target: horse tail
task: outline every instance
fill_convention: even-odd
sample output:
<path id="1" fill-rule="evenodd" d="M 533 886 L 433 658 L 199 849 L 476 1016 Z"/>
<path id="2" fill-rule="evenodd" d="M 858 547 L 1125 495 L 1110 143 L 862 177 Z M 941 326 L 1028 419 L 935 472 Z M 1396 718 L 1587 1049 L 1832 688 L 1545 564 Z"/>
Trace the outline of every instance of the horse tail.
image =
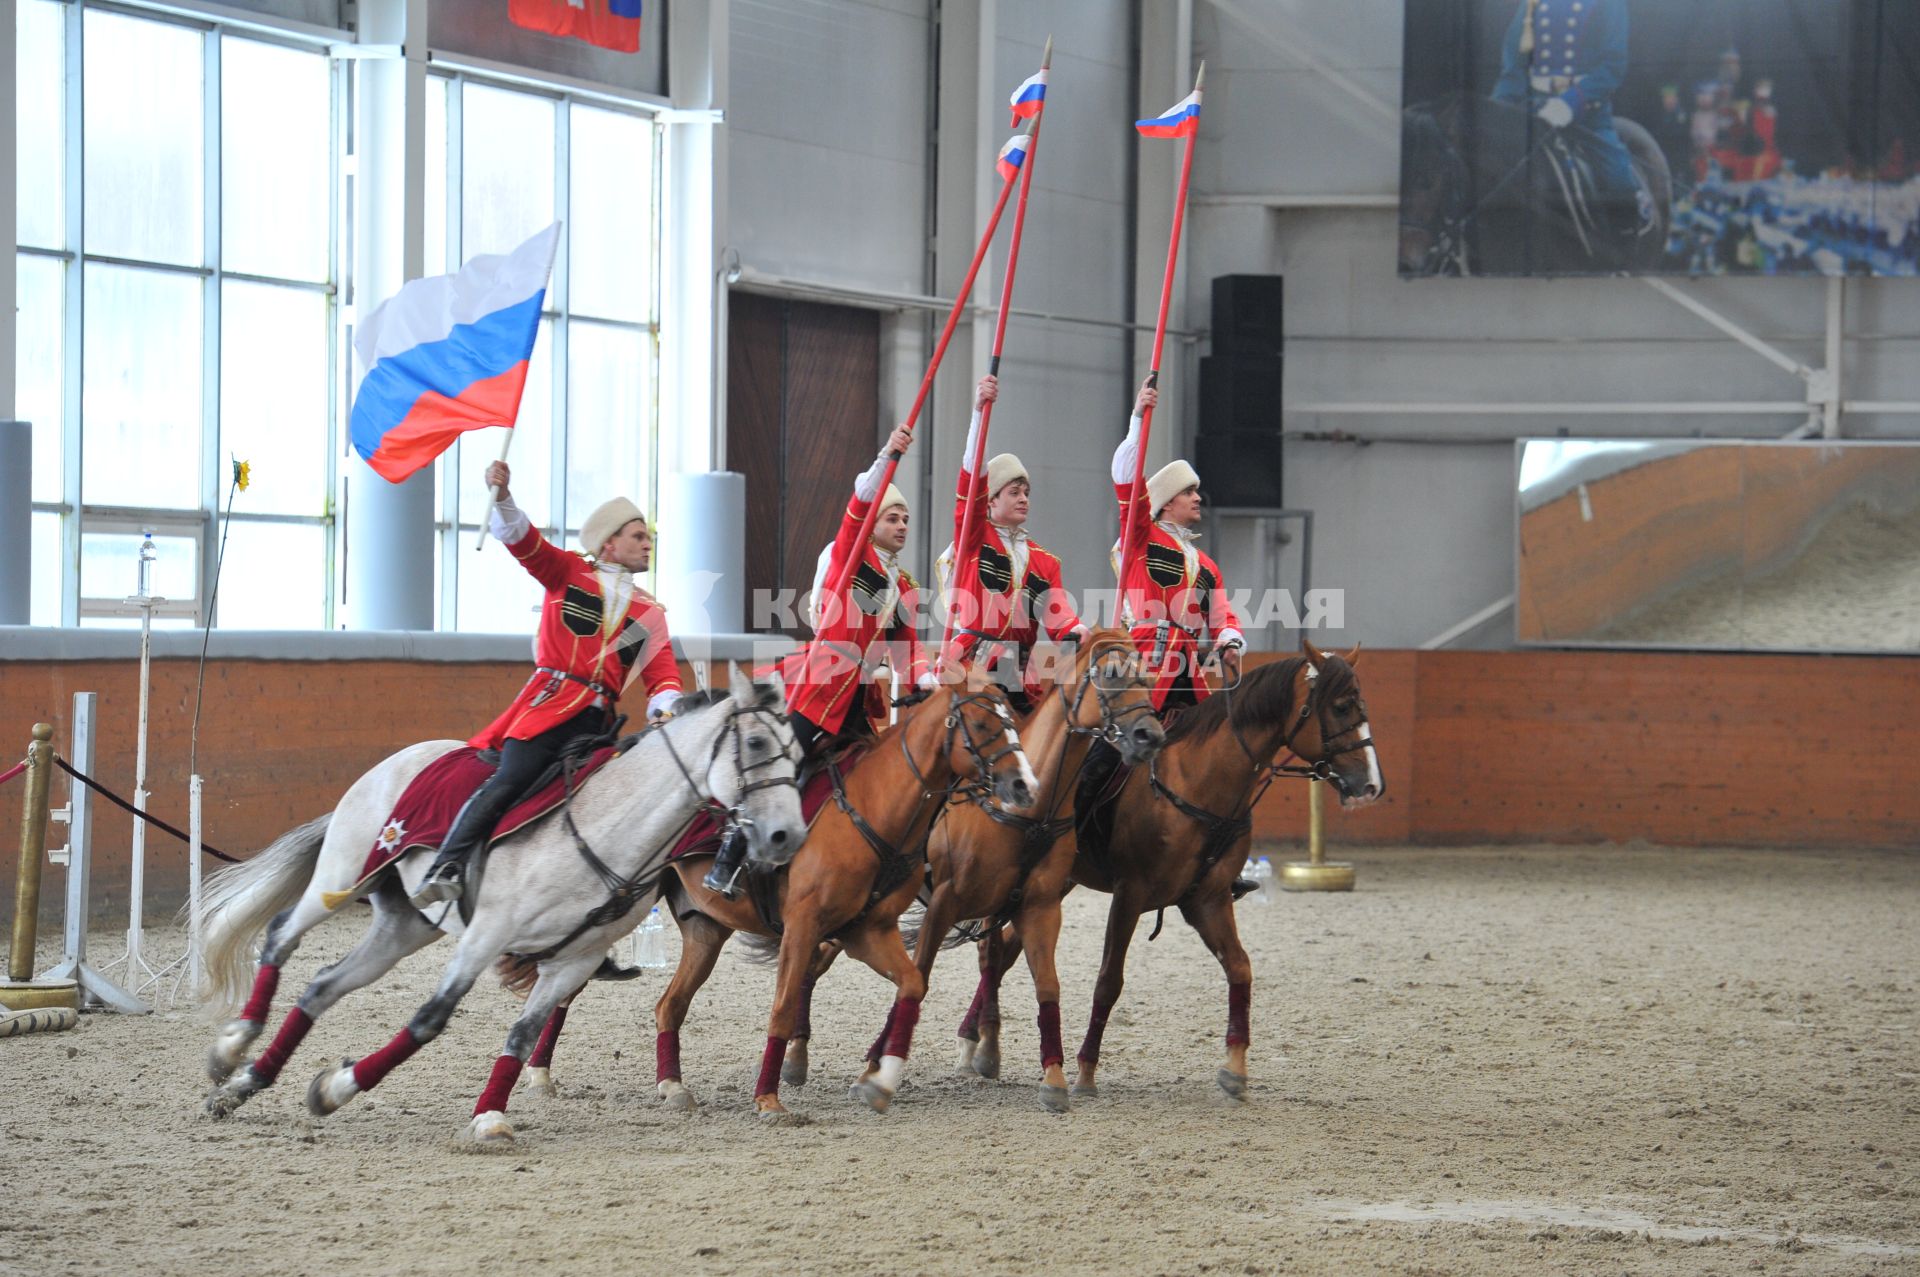
<path id="1" fill-rule="evenodd" d="M 740 933 L 739 938 L 744 958 L 750 962 L 763 965 L 775 964 L 778 960 L 782 941 L 780 936 L 769 936 L 752 933 Z"/>
<path id="2" fill-rule="evenodd" d="M 528 996 L 538 977 L 539 965 L 537 961 L 527 956 L 508 953 L 501 956 L 495 963 L 495 969 L 501 984 L 508 992 L 523 1000 Z"/>
<path id="3" fill-rule="evenodd" d="M 214 873 L 205 882 L 198 919 L 203 945 L 204 979 L 201 1001 L 217 1014 L 229 1013 L 238 1008 L 252 982 L 254 961 L 251 940 L 275 917 L 298 901 L 310 880 L 332 818 L 331 811 L 289 831 L 252 858 Z"/>

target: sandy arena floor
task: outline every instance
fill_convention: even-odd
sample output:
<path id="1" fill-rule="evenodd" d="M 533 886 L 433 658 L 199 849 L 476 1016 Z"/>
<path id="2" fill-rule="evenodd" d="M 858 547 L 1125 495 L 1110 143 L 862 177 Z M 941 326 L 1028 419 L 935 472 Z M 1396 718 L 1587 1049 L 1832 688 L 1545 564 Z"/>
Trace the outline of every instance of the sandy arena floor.
<path id="1" fill-rule="evenodd" d="M 1920 1272 L 1920 1055 L 1915 1048 L 1920 856 L 1599 848 L 1360 851 L 1358 891 L 1240 908 L 1256 969 L 1252 1100 L 1230 1106 L 1214 1088 L 1226 1002 L 1219 968 L 1176 918 L 1156 944 L 1135 940 L 1126 993 L 1108 1033 L 1102 1095 L 1061 1118 L 1036 1104 L 1037 1043 L 1024 967 L 1009 979 L 1006 1077 L 990 1083 L 953 1074 L 953 1028 L 974 984 L 970 954 L 942 955 L 906 1089 L 884 1117 L 849 1104 L 844 1088 L 889 999 L 877 976 L 842 963 L 815 1004 L 814 1081 L 786 1096 L 804 1120 L 770 1129 L 751 1115 L 748 1093 L 762 1038 L 772 970 L 725 958 L 684 1031 L 686 1074 L 705 1107 L 687 1117 L 654 1106 L 651 1007 L 661 979 L 589 990 L 555 1059 L 563 1098 L 516 1097 L 517 1146 L 479 1155 L 455 1143 L 511 1016 L 505 994 L 483 983 L 442 1038 L 371 1094 L 321 1122 L 301 1105 L 307 1081 L 322 1064 L 376 1047 L 410 1016 L 443 960 L 431 949 L 324 1018 L 277 1087 L 222 1124 L 199 1116 L 207 1028 L 186 1012 L 135 1019 L 89 1015 L 77 1031 L 0 1041 L 0 1154 L 10 1191 L 0 1215 L 0 1273 L 243 1273 L 951 1273 L 1844 1274 Z M 1070 898 L 1062 955 L 1069 1051 L 1084 1025 L 1106 897 Z M 289 969 L 289 994 L 355 931 L 353 914 L 319 931 Z"/>

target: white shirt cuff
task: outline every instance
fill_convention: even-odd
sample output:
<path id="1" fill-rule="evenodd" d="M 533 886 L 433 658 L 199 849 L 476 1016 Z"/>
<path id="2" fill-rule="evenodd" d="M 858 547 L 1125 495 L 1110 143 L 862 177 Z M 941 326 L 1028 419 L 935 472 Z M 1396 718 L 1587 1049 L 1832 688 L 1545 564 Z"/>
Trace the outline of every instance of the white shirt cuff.
<path id="1" fill-rule="evenodd" d="M 530 521 L 512 500 L 508 499 L 494 503 L 490 512 L 489 532 L 504 545 L 515 544 L 525 537 L 531 529 Z"/>

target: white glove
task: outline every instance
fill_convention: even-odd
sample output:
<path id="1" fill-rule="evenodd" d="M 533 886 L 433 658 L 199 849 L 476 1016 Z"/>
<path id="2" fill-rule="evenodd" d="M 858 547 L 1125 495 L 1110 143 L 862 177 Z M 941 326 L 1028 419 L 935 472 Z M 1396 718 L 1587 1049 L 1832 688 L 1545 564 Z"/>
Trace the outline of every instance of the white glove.
<path id="1" fill-rule="evenodd" d="M 1571 106 L 1563 97 L 1555 97 L 1546 101 L 1535 114 L 1552 128 L 1562 129 L 1572 124 L 1574 113 Z"/>
<path id="2" fill-rule="evenodd" d="M 929 690 L 937 689 L 940 685 L 939 676 L 930 669 L 922 672 L 917 681 L 917 687 Z"/>

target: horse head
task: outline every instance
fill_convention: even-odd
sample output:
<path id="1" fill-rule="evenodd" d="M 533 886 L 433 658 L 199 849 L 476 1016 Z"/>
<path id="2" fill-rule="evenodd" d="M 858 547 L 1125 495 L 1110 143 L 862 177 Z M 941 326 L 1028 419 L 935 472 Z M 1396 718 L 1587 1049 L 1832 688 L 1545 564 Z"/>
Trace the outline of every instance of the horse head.
<path id="1" fill-rule="evenodd" d="M 1359 657 L 1359 645 L 1344 654 L 1323 652 L 1303 637 L 1304 661 L 1295 677 L 1306 685 L 1300 691 L 1301 719 L 1288 746 L 1300 758 L 1319 766 L 1340 797 L 1342 808 L 1367 806 L 1384 794 L 1385 786 L 1366 717 L 1366 708 L 1354 668 Z"/>
<path id="2" fill-rule="evenodd" d="M 784 682 L 776 672 L 765 679 L 738 677 L 730 682 L 726 725 L 714 739 L 707 772 L 708 793 L 726 808 L 747 839 L 749 859 L 772 867 L 790 862 L 806 836 L 796 779 L 801 750 L 786 719 L 787 703 Z"/>
<path id="3" fill-rule="evenodd" d="M 1075 731 L 1100 737 L 1115 745 L 1128 765 L 1145 764 L 1166 742 L 1166 732 L 1155 715 L 1151 699 L 1152 681 L 1143 670 L 1135 646 L 1124 631 L 1109 628 L 1094 630 L 1082 644 L 1074 662 L 1072 682 L 1075 689 L 1070 699 L 1064 682 L 1058 692 L 1067 701 L 1069 724 Z"/>
<path id="4" fill-rule="evenodd" d="M 1022 750 L 1006 695 L 978 666 L 968 664 L 948 668 L 942 675 L 942 691 L 948 696 L 945 723 L 946 761 L 955 776 L 971 777 L 992 790 L 1001 808 L 1019 812 L 1030 811 L 1039 799 L 1039 784 Z"/>

